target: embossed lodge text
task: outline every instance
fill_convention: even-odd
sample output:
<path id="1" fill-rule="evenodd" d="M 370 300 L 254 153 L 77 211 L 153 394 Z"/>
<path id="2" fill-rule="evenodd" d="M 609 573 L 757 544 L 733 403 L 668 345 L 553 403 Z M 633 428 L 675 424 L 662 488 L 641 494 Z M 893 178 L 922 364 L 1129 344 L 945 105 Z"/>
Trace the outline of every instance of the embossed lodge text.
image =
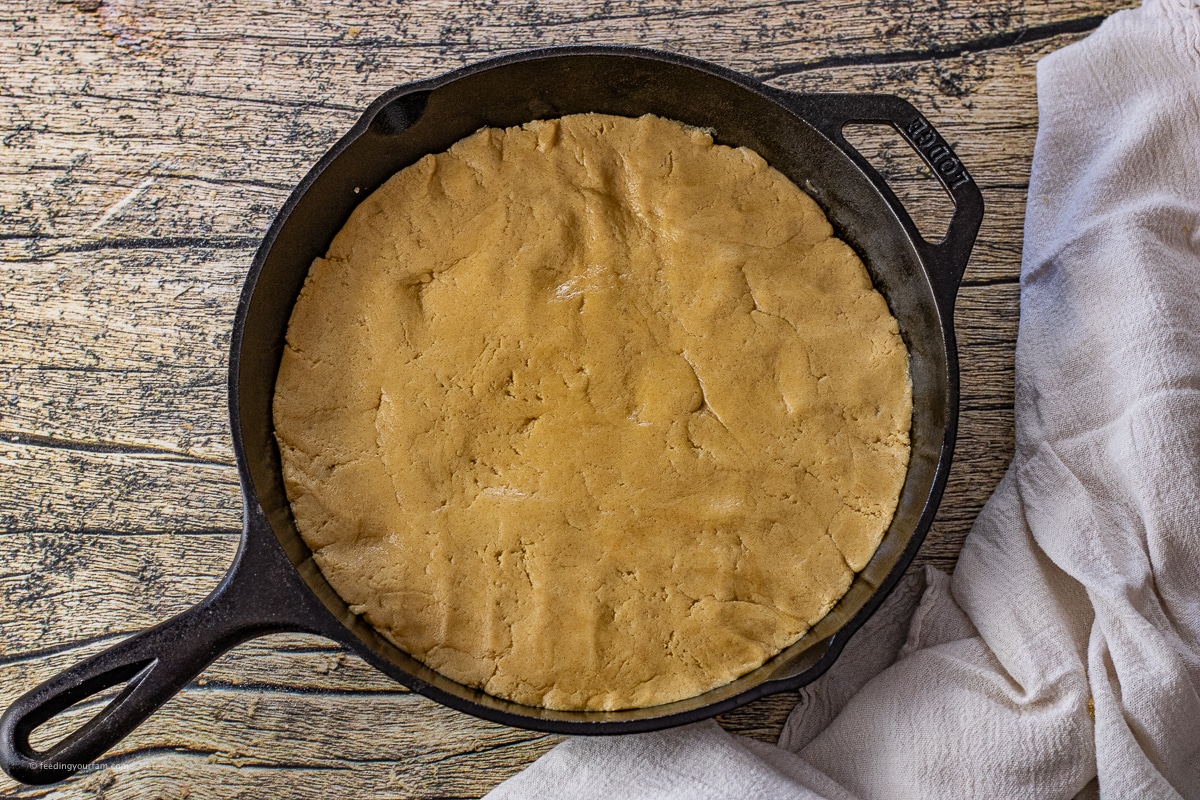
<path id="1" fill-rule="evenodd" d="M 953 154 L 949 147 L 934 131 L 928 122 L 919 117 L 905 128 L 905 132 L 915 147 L 924 154 L 934 170 L 941 174 L 946 181 L 949 188 L 953 189 L 968 182 L 971 178 L 960 162 Z"/>

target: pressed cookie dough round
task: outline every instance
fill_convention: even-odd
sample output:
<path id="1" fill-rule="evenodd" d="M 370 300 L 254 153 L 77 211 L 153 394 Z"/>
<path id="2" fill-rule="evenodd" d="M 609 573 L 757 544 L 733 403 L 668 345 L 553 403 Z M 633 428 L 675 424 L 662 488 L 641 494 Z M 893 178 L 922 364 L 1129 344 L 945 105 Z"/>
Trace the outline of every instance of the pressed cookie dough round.
<path id="1" fill-rule="evenodd" d="M 329 582 L 354 609 L 405 651 L 451 679 L 524 704 L 556 709 L 615 709 L 653 705 L 693 696 L 749 672 L 796 639 L 830 609 L 873 553 L 893 515 L 908 464 L 911 397 L 906 351 L 895 321 L 862 264 L 810 198 L 751 150 L 714 145 L 710 135 L 670 120 L 585 114 L 503 130 L 485 129 L 400 172 L 362 202 L 310 273 L 294 309 L 276 386 L 274 416 L 287 490 L 297 525 Z"/>

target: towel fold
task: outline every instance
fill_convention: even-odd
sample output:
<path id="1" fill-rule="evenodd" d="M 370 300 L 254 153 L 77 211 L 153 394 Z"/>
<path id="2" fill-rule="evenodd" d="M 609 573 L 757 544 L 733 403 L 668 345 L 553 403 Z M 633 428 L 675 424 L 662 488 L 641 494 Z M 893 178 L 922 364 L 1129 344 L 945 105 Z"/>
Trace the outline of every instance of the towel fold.
<path id="1" fill-rule="evenodd" d="M 494 791 L 489 798 L 823 798 L 830 800 L 921 798 L 1200 798 L 1200 5 L 1194 0 L 1147 0 L 1141 9 L 1115 13 L 1093 35 L 1044 59 L 1038 66 L 1039 128 L 1027 205 L 1016 372 L 1014 460 L 967 539 L 952 579 L 931 568 L 909 577 L 824 677 L 804 689 L 776 747 L 730 735 L 711 722 L 653 734 L 567 741 Z"/>

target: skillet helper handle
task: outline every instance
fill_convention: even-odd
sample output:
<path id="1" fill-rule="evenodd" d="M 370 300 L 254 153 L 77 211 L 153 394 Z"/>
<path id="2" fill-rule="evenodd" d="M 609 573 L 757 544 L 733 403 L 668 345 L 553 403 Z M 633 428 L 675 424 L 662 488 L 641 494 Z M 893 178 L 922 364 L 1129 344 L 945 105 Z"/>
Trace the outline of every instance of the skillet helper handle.
<path id="1" fill-rule="evenodd" d="M 927 119 L 908 102 L 894 95 L 848 94 L 804 94 L 779 92 L 783 101 L 848 155 L 880 191 L 907 231 L 924 259 L 932 266 L 931 277 L 939 303 L 948 315 L 952 312 L 957 291 L 983 217 L 983 199 L 978 187 L 951 147 Z M 919 155 L 952 199 L 955 209 L 943 241 L 929 244 L 920 234 L 903 204 L 888 185 L 886 179 L 844 137 L 843 128 L 850 123 L 882 123 L 891 125 Z"/>
<path id="2" fill-rule="evenodd" d="M 287 574 L 281 568 L 282 553 L 271 553 L 264 544 L 249 544 L 245 536 L 233 568 L 220 586 L 198 605 L 154 627 L 141 632 L 69 668 L 17 699 L 0 718 L 0 765 L 14 780 L 39 786 L 63 780 L 100 757 L 133 730 L 224 652 L 244 640 L 272 632 L 309 629 L 299 618 L 288 619 Z M 123 683 L 125 687 L 90 720 L 46 750 L 35 750 L 29 739 L 34 729 L 80 701 Z"/>

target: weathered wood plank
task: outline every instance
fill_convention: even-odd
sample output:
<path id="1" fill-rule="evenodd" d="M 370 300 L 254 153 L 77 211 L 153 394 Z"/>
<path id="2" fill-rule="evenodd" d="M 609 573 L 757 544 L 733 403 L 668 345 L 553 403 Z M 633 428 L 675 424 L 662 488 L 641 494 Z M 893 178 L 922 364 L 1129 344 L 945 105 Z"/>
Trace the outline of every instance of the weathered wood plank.
<path id="1" fill-rule="evenodd" d="M 192 367 L 127 369 L 85 368 L 56 368 L 51 365 L 0 366 L 0 387 L 7 389 L 7 396 L 0 396 L 0 437 L 12 440 L 26 434 L 84 446 L 102 444 L 169 451 L 192 458 L 232 464 L 234 459 L 226 410 L 227 372 L 225 368 Z"/>
<path id="2" fill-rule="evenodd" d="M 985 206 L 985 217 L 964 279 L 966 283 L 984 284 L 1009 281 L 1015 282 L 1019 277 L 1022 249 L 1025 201 L 1028 185 L 1023 181 L 1009 186 L 982 187 Z"/>
<path id="3" fill-rule="evenodd" d="M 965 411 L 959 417 L 959 441 L 943 498 L 934 523 L 913 565 L 930 564 L 947 572 L 952 571 L 962 545 L 975 519 L 1007 468 L 1013 449 L 1013 415 L 1011 407 L 982 411 Z"/>
<path id="4" fill-rule="evenodd" d="M 0 490 L 8 501 L 0 509 L 0 529 L 11 531 L 52 530 L 61 531 L 94 530 L 146 532 L 167 532 L 175 530 L 235 532 L 241 530 L 242 502 L 235 468 L 229 465 L 185 459 L 170 453 L 149 451 L 125 453 L 96 452 L 65 447 L 49 447 L 0 441 Z"/>
<path id="5" fill-rule="evenodd" d="M 225 364 L 236 301 L 250 263 L 245 250 L 238 256 L 202 248 L 181 248 L 162 253 L 142 248 L 100 253 L 65 253 L 28 263 L 0 265 L 0 279 L 6 284 L 0 311 L 0 331 L 4 336 L 3 364 L 122 369 L 201 367 L 210 369 Z"/>
<path id="6" fill-rule="evenodd" d="M 834 2 L 776 2 L 706 3 L 702 0 L 622 2 L 584 8 L 568 0 L 546 0 L 520 8 L 449 2 L 394 7 L 341 2 L 313 7 L 284 2 L 258 2 L 244 11 L 228 1 L 198 8 L 178 0 L 147 5 L 127 0 L 108 0 L 97 14 L 76 14 L 71 7 L 46 1 L 25 4 L 25 10 L 40 12 L 30 20 L 20 6 L 0 19 L 15 32 L 83 67 L 115 55 L 160 57 L 143 57 L 139 66 L 158 80 L 146 88 L 165 88 L 194 73 L 217 77 L 244 87 L 303 95 L 301 81 L 347 72 L 366 80 L 373 72 L 434 59 L 447 64 L 469 63 L 495 52 L 524 46 L 630 40 L 667 48 L 724 53 L 743 72 L 763 71 L 839 58 L 926 58 L 966 50 L 1001 47 L 1058 30 L 1094 26 L 1099 15 L 1128 4 L 1064 0 L 954 4 L 917 8 L 908 3 Z M 226 53 L 224 61 L 174 58 L 174 48 L 183 43 L 206 47 L 209 54 Z M 248 62 L 260 61 L 264 52 L 284 56 L 272 72 L 262 75 L 241 72 Z"/>
<path id="7" fill-rule="evenodd" d="M 0 595 L 4 610 L 4 625 L 0 633 L 0 664 L 24 653 L 66 643 L 132 632 L 151 625 L 196 603 L 215 587 L 233 559 L 238 536 L 229 534 L 179 536 L 32 531 L 0 534 L 0 546 L 4 555 L 4 572 L 0 576 Z"/>

